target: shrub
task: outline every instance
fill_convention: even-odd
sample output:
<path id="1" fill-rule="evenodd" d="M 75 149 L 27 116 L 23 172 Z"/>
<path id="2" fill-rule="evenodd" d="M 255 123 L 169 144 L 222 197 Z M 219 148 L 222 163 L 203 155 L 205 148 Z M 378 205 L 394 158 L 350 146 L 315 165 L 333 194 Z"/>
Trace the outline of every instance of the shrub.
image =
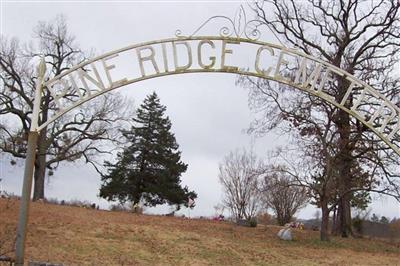
<path id="1" fill-rule="evenodd" d="M 257 225 L 257 221 L 256 217 L 253 217 L 249 219 L 237 219 L 236 224 L 241 226 L 252 227 L 256 227 Z"/>
<path id="2" fill-rule="evenodd" d="M 363 233 L 363 222 L 364 222 L 362 218 L 358 216 L 357 216 L 353 218 L 352 221 L 353 226 L 357 234 L 362 235 Z"/>
<path id="3" fill-rule="evenodd" d="M 257 227 L 257 218 L 256 217 L 252 217 L 249 221 L 249 223 L 250 227 Z"/>

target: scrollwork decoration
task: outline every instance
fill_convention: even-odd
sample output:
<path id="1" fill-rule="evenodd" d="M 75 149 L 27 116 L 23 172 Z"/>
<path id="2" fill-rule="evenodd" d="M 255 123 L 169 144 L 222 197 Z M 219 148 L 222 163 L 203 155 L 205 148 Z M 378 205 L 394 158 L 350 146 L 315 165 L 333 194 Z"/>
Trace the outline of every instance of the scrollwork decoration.
<path id="1" fill-rule="evenodd" d="M 244 33 L 247 38 L 253 40 L 257 40 L 261 37 L 261 33 L 258 27 L 260 24 L 260 22 L 256 20 L 252 20 L 248 22 L 247 21 L 245 28 Z"/>
<path id="2" fill-rule="evenodd" d="M 176 36 L 181 38 L 186 37 L 191 37 L 196 36 L 199 31 L 212 21 L 217 20 L 222 20 L 227 24 L 220 28 L 219 33 L 220 37 L 235 37 L 239 38 L 244 37 L 253 40 L 257 40 L 261 37 L 261 33 L 258 29 L 259 22 L 256 20 L 247 21 L 246 13 L 242 5 L 237 10 L 233 20 L 226 16 L 219 15 L 211 17 L 203 23 L 191 34 L 187 36 L 183 35 L 181 30 L 178 29 L 175 33 Z"/>

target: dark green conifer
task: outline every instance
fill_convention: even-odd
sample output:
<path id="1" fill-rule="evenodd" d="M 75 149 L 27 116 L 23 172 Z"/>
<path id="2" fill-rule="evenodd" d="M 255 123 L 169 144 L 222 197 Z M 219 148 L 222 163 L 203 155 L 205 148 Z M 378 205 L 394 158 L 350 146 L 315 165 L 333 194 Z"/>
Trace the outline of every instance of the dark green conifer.
<path id="1" fill-rule="evenodd" d="M 133 118 L 134 124 L 130 131 L 123 131 L 123 136 L 126 138 L 128 145 L 123 151 L 117 154 L 117 162 L 113 164 L 109 162 L 104 162 L 108 173 L 102 175 L 102 179 L 103 183 L 100 189 L 100 196 L 108 200 L 117 200 L 122 203 L 129 201 L 135 204 L 142 202 L 148 206 L 153 206 L 166 203 L 174 205 L 179 209 L 182 204 L 187 206 L 188 202 L 188 198 L 195 199 L 198 195 L 193 191 L 189 191 L 187 187 L 182 187 L 180 177 L 187 169 L 187 165 L 181 161 L 181 152 L 178 150 L 179 146 L 176 141 L 174 134 L 170 133 L 171 127 L 171 122 L 167 116 L 165 116 L 166 107 L 160 104 L 160 100 L 154 91 L 152 94 L 148 95 L 137 111 L 135 119 Z"/>

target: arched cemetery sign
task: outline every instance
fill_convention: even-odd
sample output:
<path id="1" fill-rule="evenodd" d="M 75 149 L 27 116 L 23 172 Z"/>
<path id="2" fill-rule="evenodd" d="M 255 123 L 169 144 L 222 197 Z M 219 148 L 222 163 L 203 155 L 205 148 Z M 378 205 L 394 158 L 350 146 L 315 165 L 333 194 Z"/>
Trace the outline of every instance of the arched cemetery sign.
<path id="1" fill-rule="evenodd" d="M 28 210 L 31 191 L 34 162 L 38 132 L 58 118 L 78 106 L 102 94 L 123 86 L 145 80 L 172 75 L 190 73 L 230 73 L 250 76 L 274 81 L 288 85 L 313 95 L 347 112 L 366 126 L 400 156 L 400 109 L 372 87 L 348 73 L 328 63 L 293 49 L 257 40 L 254 29 L 250 37 L 244 30 L 239 34 L 235 27 L 236 36 L 227 36 L 227 29 L 223 28 L 220 36 L 193 36 L 185 37 L 178 35 L 173 38 L 154 41 L 133 45 L 107 53 L 82 63 L 49 80 L 44 82 L 45 68 L 44 59 L 38 67 L 39 75 L 32 116 L 31 131 L 29 135 L 22 196 L 17 233 L 16 260 L 17 265 L 23 265 Z M 47 90 L 53 97 L 58 110 L 45 122 L 39 125 L 40 103 L 43 90 Z M 339 99 L 328 94 L 325 88 L 335 75 L 345 78 L 348 82 L 347 92 Z"/>
<path id="2" fill-rule="evenodd" d="M 271 80 L 291 86 L 311 94 L 324 100 L 347 112 L 364 124 L 400 155 L 400 146 L 396 137 L 400 137 L 400 121 L 399 117 L 400 109 L 367 84 L 348 73 L 326 62 L 295 50 L 273 44 L 245 38 L 240 38 L 208 36 L 204 37 L 180 37 L 149 42 L 130 46 L 105 54 L 83 63 L 50 80 L 46 81 L 43 85 L 52 95 L 59 111 L 42 124 L 32 129 L 38 132 L 59 117 L 79 105 L 104 93 L 126 85 L 149 79 L 171 75 L 190 73 L 230 73 L 251 76 Z M 347 93 L 340 99 L 335 98 L 324 91 L 328 82 L 332 80 L 334 74 L 348 80 Z M 78 95 L 77 99 L 69 98 L 68 95 Z M 352 97 L 352 106 L 345 102 Z M 246 57 L 243 61 L 243 50 Z"/>

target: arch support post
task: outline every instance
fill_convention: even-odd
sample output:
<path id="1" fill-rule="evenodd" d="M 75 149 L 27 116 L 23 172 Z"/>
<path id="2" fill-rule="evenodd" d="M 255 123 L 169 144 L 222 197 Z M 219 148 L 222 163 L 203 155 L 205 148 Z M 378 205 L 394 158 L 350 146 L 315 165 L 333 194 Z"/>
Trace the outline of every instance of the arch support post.
<path id="1" fill-rule="evenodd" d="M 29 209 L 31 194 L 33 174 L 36 154 L 37 141 L 39 133 L 36 131 L 30 131 L 28 137 L 28 142 L 26 159 L 25 164 L 23 185 L 21 198 L 20 203 L 19 215 L 17 231 L 16 240 L 16 266 L 23 266 L 24 264 L 25 241 L 26 241 L 27 228 Z"/>
<path id="2" fill-rule="evenodd" d="M 31 195 L 33 176 L 35 163 L 38 135 L 39 137 L 38 124 L 43 83 L 44 76 L 46 68 L 44 58 L 42 58 L 38 68 L 38 81 L 35 93 L 30 131 L 28 134 L 27 153 L 26 154 L 24 174 L 22 193 L 20 203 L 19 215 L 16 236 L 15 265 L 19 266 L 23 266 L 24 264 L 25 245 L 27 233 L 27 227 L 29 215 L 29 210 Z"/>

